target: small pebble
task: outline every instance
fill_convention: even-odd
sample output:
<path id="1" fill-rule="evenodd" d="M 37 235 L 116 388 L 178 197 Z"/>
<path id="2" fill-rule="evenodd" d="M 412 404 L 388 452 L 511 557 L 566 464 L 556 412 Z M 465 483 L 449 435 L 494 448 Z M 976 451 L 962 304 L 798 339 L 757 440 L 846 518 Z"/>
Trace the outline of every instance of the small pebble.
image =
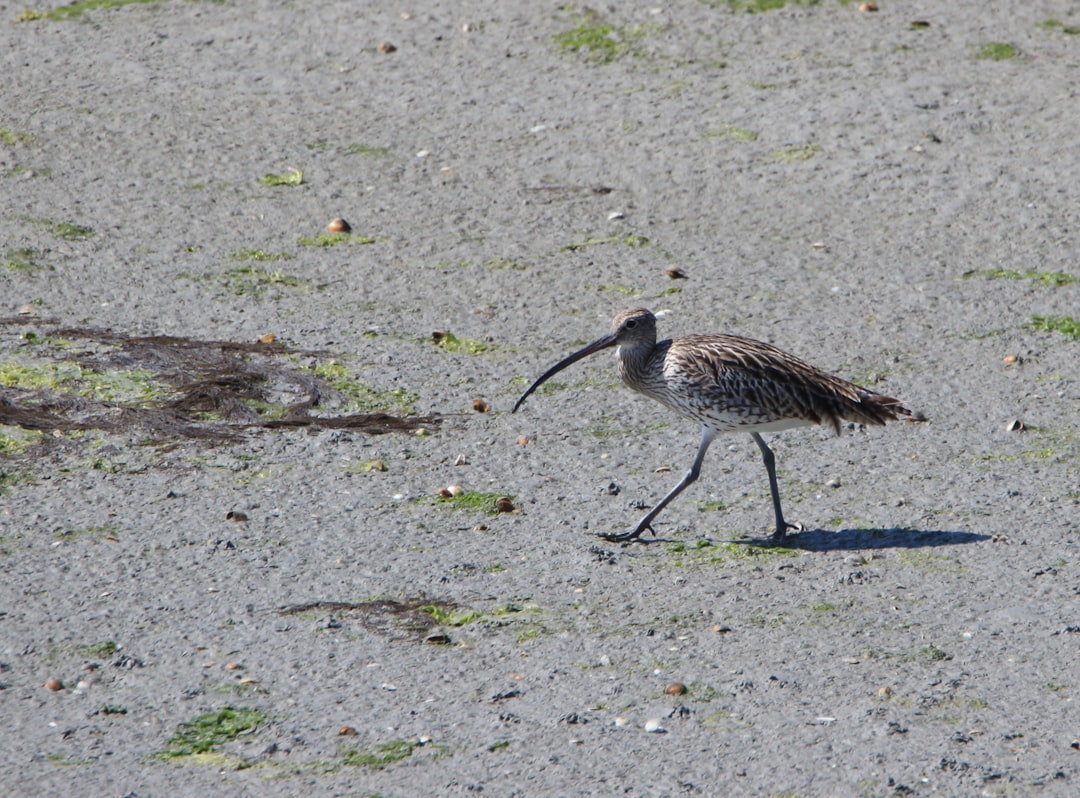
<path id="1" fill-rule="evenodd" d="M 1015 432 L 1022 431 L 1025 429 L 1025 425 L 1021 420 L 1015 419 L 1009 422 L 1006 426 L 1006 431 L 1011 432 Z"/>
<path id="2" fill-rule="evenodd" d="M 349 233 L 352 229 L 350 224 L 344 218 L 336 218 L 327 224 L 327 231 L 332 234 L 343 233 Z"/>
<path id="3" fill-rule="evenodd" d="M 615 211 L 608 214 L 608 220 L 619 220 L 624 218 L 624 213 L 617 211 Z"/>
<path id="4" fill-rule="evenodd" d="M 616 727 L 622 727 L 626 726 L 629 722 L 628 718 L 621 716 L 615 718 L 614 723 Z"/>
<path id="5" fill-rule="evenodd" d="M 496 510 L 501 513 L 505 513 L 512 512 L 515 508 L 512 499 L 507 496 L 502 496 L 497 498 L 495 504 Z"/>
<path id="6" fill-rule="evenodd" d="M 338 736 L 357 736 L 357 731 L 354 727 L 348 726 L 342 726 L 338 731 Z"/>
<path id="7" fill-rule="evenodd" d="M 54 677 L 52 677 L 45 682 L 43 686 L 47 689 L 54 692 L 62 690 L 63 686 L 62 682 Z"/>
<path id="8" fill-rule="evenodd" d="M 1018 362 L 1018 357 L 1015 355 L 1006 355 L 1003 359 L 1004 364 L 1014 364 Z"/>
<path id="9" fill-rule="evenodd" d="M 834 488 L 838 488 L 841 484 L 839 480 L 835 478 L 831 478 L 825 483 L 827 487 Z"/>
<path id="10" fill-rule="evenodd" d="M 392 53 L 396 51 L 397 47 L 393 44 L 384 40 L 377 45 L 377 50 L 381 53 Z"/>
<path id="11" fill-rule="evenodd" d="M 686 275 L 680 267 L 672 266 L 665 270 L 665 275 L 674 280 L 681 279 L 687 279 Z"/>
<path id="12" fill-rule="evenodd" d="M 484 401 L 480 399 L 475 399 L 472 404 L 474 411 L 481 413 L 487 413 L 489 408 L 488 404 Z"/>
<path id="13" fill-rule="evenodd" d="M 275 335 L 272 333 L 267 333 L 258 337 L 258 343 L 269 344 L 274 343 L 275 339 Z"/>
<path id="14" fill-rule="evenodd" d="M 687 693 L 687 687 L 681 683 L 670 683 L 664 687 L 664 693 L 671 696 L 678 696 Z"/>
<path id="15" fill-rule="evenodd" d="M 662 725 L 661 720 L 657 718 L 651 718 L 644 725 L 644 730 L 648 733 L 656 733 L 660 734 L 668 732 Z"/>
<path id="16" fill-rule="evenodd" d="M 880 698 L 887 698 L 892 697 L 893 693 L 892 689 L 887 686 L 882 686 L 884 687 L 879 688 L 876 695 Z"/>
<path id="17" fill-rule="evenodd" d="M 863 2 L 858 7 L 861 12 L 876 12 L 879 10 L 877 4 L 873 2 Z"/>

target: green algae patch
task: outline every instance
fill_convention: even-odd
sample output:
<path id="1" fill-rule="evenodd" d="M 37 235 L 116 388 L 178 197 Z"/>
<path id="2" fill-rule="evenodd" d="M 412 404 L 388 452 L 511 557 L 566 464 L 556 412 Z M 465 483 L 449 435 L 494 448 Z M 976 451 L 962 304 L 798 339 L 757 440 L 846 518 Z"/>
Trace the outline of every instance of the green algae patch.
<path id="1" fill-rule="evenodd" d="M 380 770 L 410 757 L 420 742 L 402 739 L 379 743 L 364 749 L 351 749 L 341 754 L 341 761 L 343 765 L 361 767 L 372 770 Z"/>
<path id="2" fill-rule="evenodd" d="M 990 269 L 986 270 L 968 270 L 961 275 L 962 279 L 982 278 L 992 280 L 1025 280 L 1037 282 L 1049 287 L 1062 287 L 1080 281 L 1080 277 L 1064 272 L 1043 272 L 1032 269 L 1022 270 L 1000 269 Z"/>
<path id="3" fill-rule="evenodd" d="M 1047 332 L 1057 332 L 1075 340 L 1080 340 L 1080 321 L 1070 316 L 1041 316 L 1037 315 L 1032 317 L 1031 328 L 1038 331 Z"/>
<path id="4" fill-rule="evenodd" d="M 280 174 L 269 173 L 259 178 L 258 184 L 269 187 L 294 187 L 303 185 L 304 181 L 304 171 L 299 169 L 295 169 L 288 173 Z"/>
<path id="5" fill-rule="evenodd" d="M 1002 61 L 1009 60 L 1019 57 L 1019 50 L 1014 45 L 1004 42 L 991 42 L 983 45 L 976 56 L 979 60 Z"/>
<path id="6" fill-rule="evenodd" d="M 449 495 L 441 494 L 436 500 L 438 504 L 448 506 L 456 510 L 480 511 L 493 516 L 506 512 L 502 507 L 510 506 L 511 508 L 516 506 L 515 498 L 506 494 L 465 490 L 455 493 L 448 490 Z"/>
<path id="7" fill-rule="evenodd" d="M 189 721 L 179 724 L 176 731 L 167 742 L 165 748 L 156 755 L 162 759 L 176 759 L 215 752 L 223 745 L 236 739 L 243 735 L 253 733 L 269 719 L 266 713 L 254 708 L 228 706 L 219 710 L 201 715 Z"/>
<path id="8" fill-rule="evenodd" d="M 448 331 L 433 331 L 432 339 L 436 346 L 448 352 L 463 353 L 473 355 L 481 354 L 492 348 L 488 343 L 475 339 L 460 337 Z"/>
<path id="9" fill-rule="evenodd" d="M 40 20 L 63 21 L 78 19 L 86 12 L 101 9 L 109 9 L 131 5 L 157 3 L 162 0 L 82 0 L 71 4 L 42 10 L 25 9 L 16 19 L 20 22 L 28 22 Z"/>
<path id="10" fill-rule="evenodd" d="M 342 232 L 336 233 L 326 233 L 315 236 L 303 236 L 299 238 L 297 243 L 301 246 L 306 246 L 327 247 L 348 244 L 366 245 L 375 243 L 375 239 L 361 235 Z"/>
<path id="11" fill-rule="evenodd" d="M 70 361 L 39 363 L 8 362 L 0 362 L 0 386 L 31 391 L 46 391 L 78 396 L 99 401 L 145 404 L 161 397 L 168 389 L 155 381 L 149 371 L 141 369 L 98 371 Z"/>

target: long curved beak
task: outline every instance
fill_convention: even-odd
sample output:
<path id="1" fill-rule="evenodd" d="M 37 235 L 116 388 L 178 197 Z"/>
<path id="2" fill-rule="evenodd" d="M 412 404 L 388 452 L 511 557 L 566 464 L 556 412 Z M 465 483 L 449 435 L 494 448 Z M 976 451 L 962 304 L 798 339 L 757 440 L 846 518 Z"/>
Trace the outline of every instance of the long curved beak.
<path id="1" fill-rule="evenodd" d="M 576 362 L 603 349 L 616 345 L 616 333 L 610 333 L 567 357 L 549 369 L 543 374 L 524 392 L 515 405 L 512 412 L 516 412 L 530 394 L 534 392 L 539 386 L 556 373 Z"/>

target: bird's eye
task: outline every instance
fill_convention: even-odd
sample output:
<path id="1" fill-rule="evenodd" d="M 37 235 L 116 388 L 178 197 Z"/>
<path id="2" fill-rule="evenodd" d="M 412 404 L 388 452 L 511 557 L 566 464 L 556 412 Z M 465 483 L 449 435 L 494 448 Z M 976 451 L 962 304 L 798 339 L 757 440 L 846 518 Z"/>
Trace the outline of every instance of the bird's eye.
<path id="1" fill-rule="evenodd" d="M 629 329 L 636 328 L 637 324 L 636 320 L 630 319 L 632 320 L 628 320 L 625 324 L 625 327 Z"/>

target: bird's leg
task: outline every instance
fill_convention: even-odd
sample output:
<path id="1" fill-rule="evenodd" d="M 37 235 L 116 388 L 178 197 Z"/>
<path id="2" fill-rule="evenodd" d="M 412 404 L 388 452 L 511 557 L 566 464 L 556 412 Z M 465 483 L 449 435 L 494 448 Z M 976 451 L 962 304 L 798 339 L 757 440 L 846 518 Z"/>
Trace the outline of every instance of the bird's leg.
<path id="1" fill-rule="evenodd" d="M 688 486 L 699 477 L 701 466 L 706 452 L 716 433 L 707 427 L 703 429 L 698 450 L 691 467 L 678 484 L 658 503 L 650 511 L 638 524 L 619 533 L 601 533 L 600 537 L 613 542 L 623 542 L 636 539 L 646 530 L 651 528 L 651 523 L 658 514 Z"/>
<path id="2" fill-rule="evenodd" d="M 778 545 L 783 542 L 788 529 L 798 529 L 798 527 L 785 521 L 782 511 L 775 469 L 775 458 L 773 452 L 758 432 L 750 432 L 752 437 L 760 448 L 769 479 L 771 494 L 774 508 L 776 527 L 771 540 Z"/>

